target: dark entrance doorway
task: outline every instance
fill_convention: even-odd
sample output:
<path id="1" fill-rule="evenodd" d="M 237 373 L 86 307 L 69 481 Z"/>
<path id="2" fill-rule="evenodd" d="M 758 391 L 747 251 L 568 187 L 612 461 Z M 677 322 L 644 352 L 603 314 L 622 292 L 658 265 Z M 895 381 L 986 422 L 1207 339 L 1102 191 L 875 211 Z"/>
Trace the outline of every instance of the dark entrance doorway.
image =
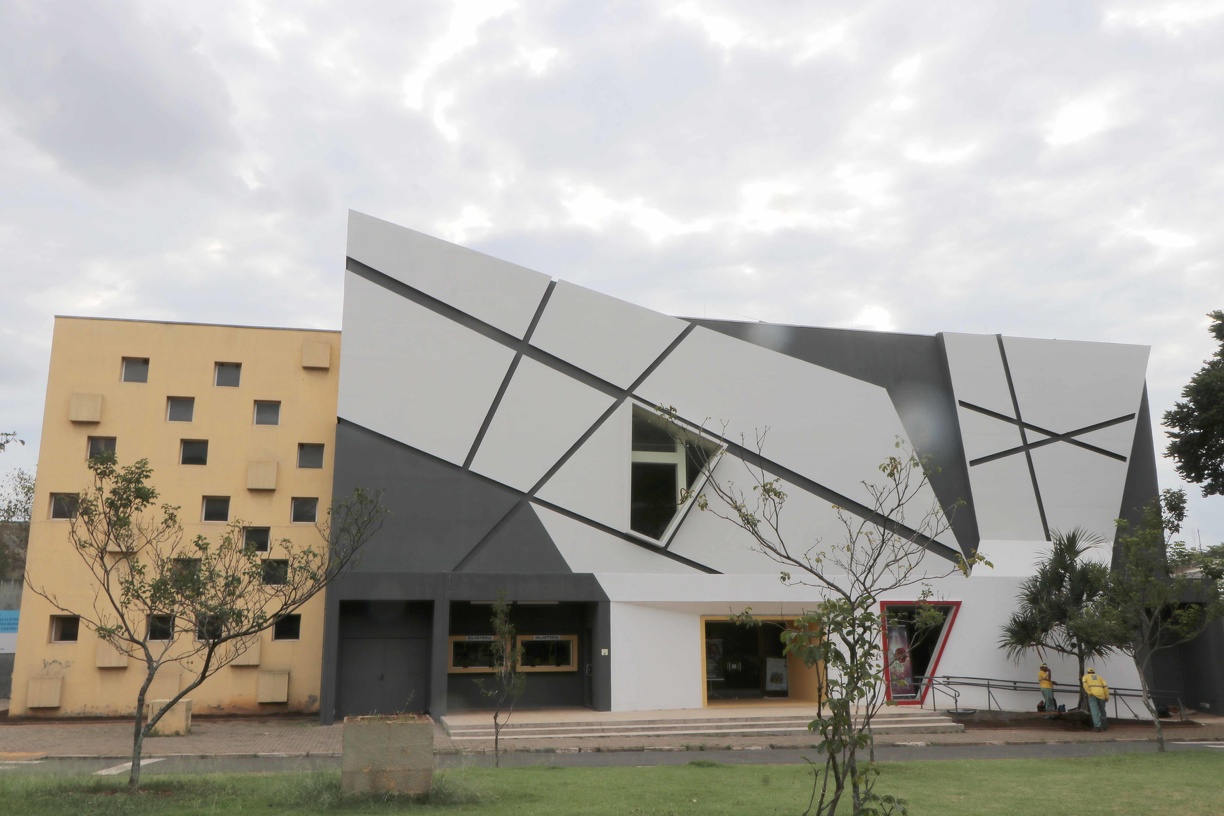
<path id="1" fill-rule="evenodd" d="M 793 620 L 779 617 L 758 618 L 755 625 L 742 625 L 727 619 L 707 619 L 703 620 L 705 696 L 707 704 L 736 703 L 771 700 L 813 702 L 820 700 L 824 694 L 823 665 L 807 667 L 799 655 L 785 655 L 781 638 L 782 632 L 793 625 Z"/>
<path id="2" fill-rule="evenodd" d="M 432 604 L 428 602 L 372 601 L 344 601 L 340 603 L 339 626 L 338 716 L 343 717 L 427 710 L 429 706 L 430 653 L 432 617 Z"/>

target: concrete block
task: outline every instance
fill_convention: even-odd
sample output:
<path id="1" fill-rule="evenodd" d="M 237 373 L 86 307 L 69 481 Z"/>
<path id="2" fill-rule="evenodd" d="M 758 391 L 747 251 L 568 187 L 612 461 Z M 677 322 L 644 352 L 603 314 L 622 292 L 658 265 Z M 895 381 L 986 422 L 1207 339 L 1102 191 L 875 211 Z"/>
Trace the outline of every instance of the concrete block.
<path id="1" fill-rule="evenodd" d="M 427 793 L 431 787 L 435 764 L 433 743 L 434 725 L 428 717 L 401 715 L 402 716 L 346 718 L 344 724 L 342 766 L 342 791 L 346 794 L 382 793 L 413 795 Z"/>
<path id="2" fill-rule="evenodd" d="M 150 733 L 151 736 L 184 736 L 190 733 L 192 704 L 191 699 L 182 699 L 166 713 Z M 154 700 L 146 703 L 145 716 L 147 721 L 154 711 L 159 710 L 169 702 L 169 700 Z"/>

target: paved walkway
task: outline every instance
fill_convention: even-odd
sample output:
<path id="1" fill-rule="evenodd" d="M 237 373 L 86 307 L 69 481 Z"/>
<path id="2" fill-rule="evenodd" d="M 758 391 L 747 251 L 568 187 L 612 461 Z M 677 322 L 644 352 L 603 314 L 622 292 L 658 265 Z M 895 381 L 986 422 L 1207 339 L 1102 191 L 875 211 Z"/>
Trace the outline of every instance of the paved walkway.
<path id="1" fill-rule="evenodd" d="M 286 717 L 262 719 L 196 719 L 188 737 L 148 737 L 144 749 L 144 756 L 338 756 L 342 750 L 343 724 L 321 726 L 315 719 Z M 52 757 L 123 758 L 130 755 L 132 723 L 124 720 L 89 721 L 0 720 L 0 761 Z M 1129 741 L 1153 741 L 1154 730 L 1148 723 L 1115 723 L 1108 732 L 1098 734 L 1055 721 L 1033 721 L 1030 717 L 1023 727 L 975 725 L 963 733 L 879 737 L 876 744 L 989 745 Z M 522 752 L 644 751 L 651 750 L 801 748 L 813 745 L 812 735 L 739 737 L 690 735 L 655 737 L 566 738 L 531 740 L 529 744 L 503 741 L 503 750 Z M 1224 741 L 1224 717 L 1196 716 L 1194 723 L 1166 728 L 1167 740 Z M 436 725 L 436 748 L 441 753 L 484 753 L 492 751 L 492 740 L 454 742 Z M 585 711 L 580 714 L 585 721 L 605 717 L 612 719 L 643 716 Z M 555 713 L 517 712 L 514 717 L 558 717 Z"/>

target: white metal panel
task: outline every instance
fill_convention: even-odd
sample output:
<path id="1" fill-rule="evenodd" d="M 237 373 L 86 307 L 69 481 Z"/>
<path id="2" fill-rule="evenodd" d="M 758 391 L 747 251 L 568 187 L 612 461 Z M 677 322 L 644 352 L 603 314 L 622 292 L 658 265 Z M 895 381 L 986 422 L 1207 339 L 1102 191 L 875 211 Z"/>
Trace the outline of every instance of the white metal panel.
<path id="1" fill-rule="evenodd" d="M 1144 346 L 1007 337 L 1003 340 L 1023 420 L 1058 433 L 1062 433 L 1139 411 L 1149 350 Z"/>
<path id="2" fill-rule="evenodd" d="M 751 448 L 758 433 L 768 428 L 763 450 L 764 456 L 858 502 L 869 500 L 861 483 L 878 481 L 878 464 L 895 451 L 895 439 L 907 437 L 885 389 L 698 327 L 640 387 L 638 394 L 647 404 L 676 406 L 681 417 L 699 423 L 708 418 L 710 427 L 717 429 L 726 421 L 728 438 L 738 441 L 742 436 Z"/>
<path id="3" fill-rule="evenodd" d="M 1132 451 L 1137 424 L 1137 420 L 1130 420 L 1110 427 L 1076 436 L 1075 439 L 1125 457 L 1129 459 Z"/>
<path id="4" fill-rule="evenodd" d="M 1116 528 L 1115 521 L 1119 514 L 1127 469 L 1126 463 L 1069 445 L 1058 443 L 1031 451 L 1048 525 L 1051 530 L 1069 531 L 1077 526 L 1112 540 Z"/>
<path id="5" fill-rule="evenodd" d="M 700 571 L 645 548 L 604 533 L 597 529 L 538 505 L 532 505 L 568 566 L 576 573 L 666 573 L 702 574 Z"/>
<path id="6" fill-rule="evenodd" d="M 618 530 L 628 527 L 632 405 L 627 401 L 587 440 L 537 494 L 543 500 Z"/>
<path id="7" fill-rule="evenodd" d="M 550 280 L 547 275 L 354 211 L 350 211 L 347 254 L 354 259 L 489 324 L 520 338 L 524 336 Z M 352 324 L 345 321 L 345 343 Z"/>
<path id="8" fill-rule="evenodd" d="M 955 333 L 942 333 L 955 398 L 1011 416 L 1015 413 L 996 336 Z"/>
<path id="9" fill-rule="evenodd" d="M 532 338 L 533 345 L 625 389 L 656 359 L 686 326 L 686 322 L 562 281 L 556 286 Z"/>
<path id="10" fill-rule="evenodd" d="M 981 539 L 1002 539 L 1041 540 L 1045 537 L 1033 489 L 1032 479 L 1025 456 L 1021 453 L 971 467 L 970 474 L 974 508 Z"/>
<path id="11" fill-rule="evenodd" d="M 612 398 L 573 379 L 528 358 L 522 358 L 472 463 L 472 470 L 520 490 L 528 490 L 534 486 L 613 402 Z"/>
<path id="12" fill-rule="evenodd" d="M 700 708 L 702 704 L 702 667 L 701 662 L 702 628 L 699 616 L 650 607 L 614 603 L 610 605 L 612 711 Z"/>
<path id="13" fill-rule="evenodd" d="M 341 357 L 338 411 L 339 417 L 456 464 L 462 464 L 514 355 L 510 350 L 349 272 L 345 276 L 344 329 Z"/>

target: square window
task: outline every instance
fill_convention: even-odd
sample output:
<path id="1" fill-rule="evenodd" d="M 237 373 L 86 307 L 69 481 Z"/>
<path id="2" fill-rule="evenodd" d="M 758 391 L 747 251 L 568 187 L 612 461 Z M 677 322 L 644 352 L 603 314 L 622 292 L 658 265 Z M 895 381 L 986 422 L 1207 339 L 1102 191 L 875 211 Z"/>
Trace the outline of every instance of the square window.
<path id="1" fill-rule="evenodd" d="M 71 519 L 76 517 L 79 501 L 79 495 L 74 493 L 51 493 L 51 519 Z"/>
<path id="2" fill-rule="evenodd" d="M 288 561 L 280 559 L 270 560 L 263 561 L 262 570 L 262 582 L 266 585 L 285 585 L 288 581 Z"/>
<path id="3" fill-rule="evenodd" d="M 280 401 L 255 401 L 254 424 L 259 425 L 278 425 L 280 413 Z"/>
<path id="4" fill-rule="evenodd" d="M 147 641 L 168 641 L 173 640 L 174 634 L 174 618 L 170 615 L 151 615 L 148 620 L 147 637 Z"/>
<path id="5" fill-rule="evenodd" d="M 79 636 L 80 620 L 78 616 L 68 615 L 52 615 L 51 620 L 51 642 L 76 642 Z"/>
<path id="6" fill-rule="evenodd" d="M 194 397 L 167 397 L 167 420 L 174 422 L 192 422 L 194 411 Z"/>
<path id="7" fill-rule="evenodd" d="M 229 518 L 229 511 L 230 497 L 204 497 L 203 502 L 203 521 L 208 522 L 227 522 Z"/>
<path id="8" fill-rule="evenodd" d="M 149 358 L 144 358 L 124 357 L 122 360 L 122 379 L 124 382 L 147 383 L 148 379 L 149 363 Z"/>
<path id="9" fill-rule="evenodd" d="M 196 627 L 196 639 L 200 641 L 216 641 L 222 638 L 224 631 L 221 618 L 216 615 L 202 615 L 197 618 Z"/>
<path id="10" fill-rule="evenodd" d="M 225 387 L 238 387 L 240 384 L 241 372 L 241 363 L 225 362 L 217 362 L 215 365 L 215 385 Z"/>
<path id="11" fill-rule="evenodd" d="M 300 632 L 301 616 L 298 614 L 289 614 L 277 618 L 273 628 L 273 640 L 300 640 Z"/>
<path id="12" fill-rule="evenodd" d="M 324 444 L 317 444 L 302 443 L 298 445 L 298 468 L 323 468 Z"/>
<path id="13" fill-rule="evenodd" d="M 291 518 L 292 522 L 311 523 L 316 522 L 317 518 L 318 498 L 294 497 L 292 500 L 292 511 Z"/>
<path id="14" fill-rule="evenodd" d="M 90 436 L 88 439 L 88 458 L 93 459 L 108 453 L 114 454 L 116 447 L 116 437 L 100 437 Z"/>
<path id="15" fill-rule="evenodd" d="M 206 465 L 208 456 L 208 440 L 191 440 L 185 439 L 181 440 L 180 459 L 180 464 L 185 465 Z"/>
<path id="16" fill-rule="evenodd" d="M 266 527 L 246 527 L 244 530 L 244 545 L 246 549 L 256 552 L 268 552 L 270 547 L 270 528 Z"/>

